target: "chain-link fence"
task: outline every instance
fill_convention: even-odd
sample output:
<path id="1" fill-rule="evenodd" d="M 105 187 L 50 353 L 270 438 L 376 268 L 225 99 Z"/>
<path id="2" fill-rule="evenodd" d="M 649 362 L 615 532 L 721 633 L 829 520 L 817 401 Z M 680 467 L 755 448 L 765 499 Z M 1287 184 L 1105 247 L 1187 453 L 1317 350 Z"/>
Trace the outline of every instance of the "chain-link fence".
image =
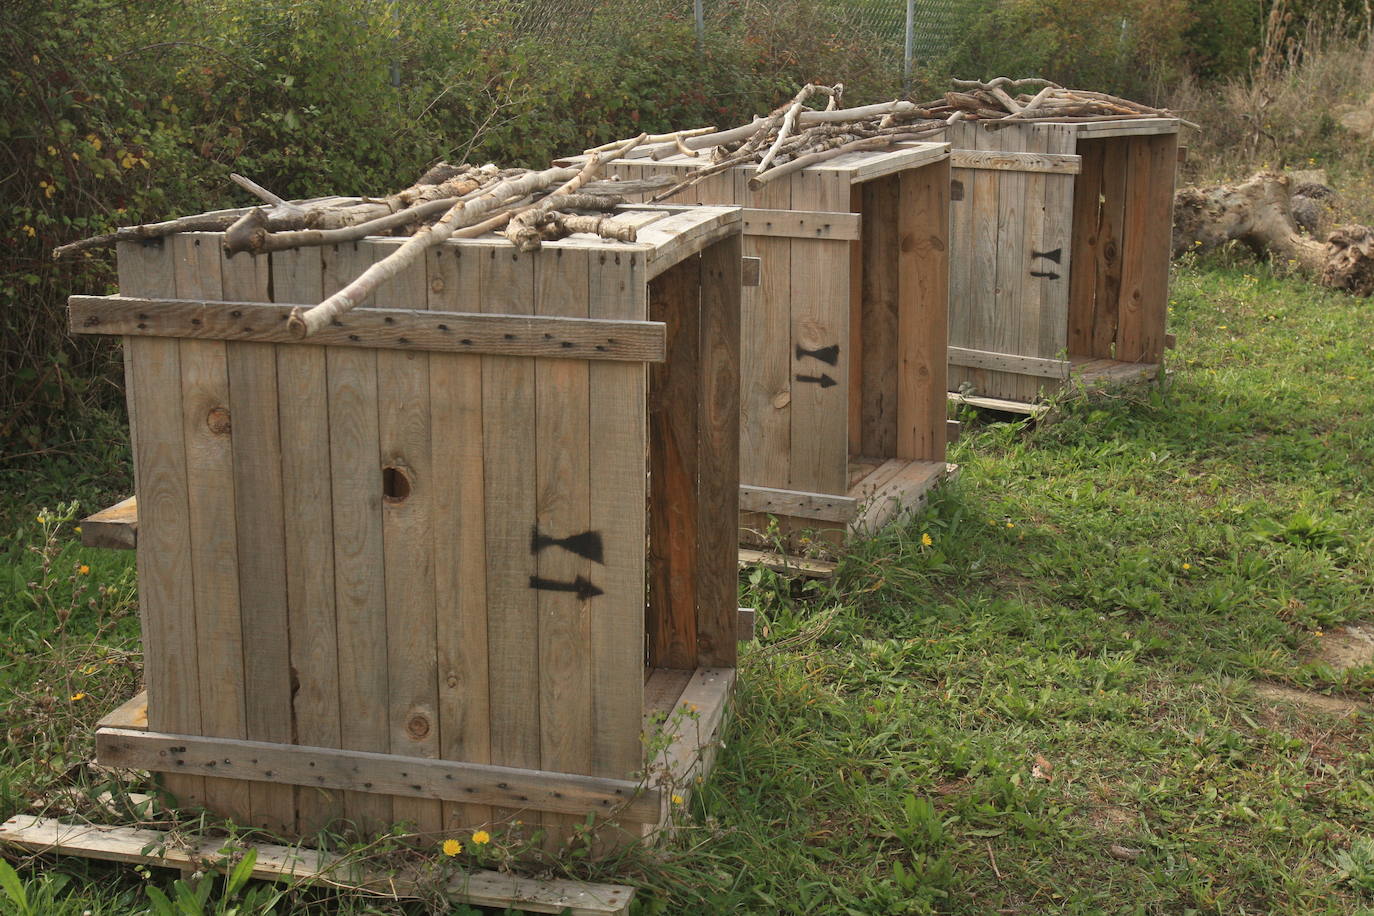
<path id="1" fill-rule="evenodd" d="M 827 33 L 843 30 L 847 39 L 862 43 L 894 67 L 909 68 L 933 60 L 955 35 L 956 0 L 837 0 L 815 4 L 816 41 L 827 40 Z M 699 41 L 704 44 L 717 31 L 770 22 L 796 7 L 796 0 L 646 0 L 641 9 L 642 16 L 664 16 L 693 22 Z M 517 0 L 520 30 L 531 35 L 566 37 L 572 45 L 576 43 L 578 23 L 594 17 L 607 6 L 607 0 Z"/>

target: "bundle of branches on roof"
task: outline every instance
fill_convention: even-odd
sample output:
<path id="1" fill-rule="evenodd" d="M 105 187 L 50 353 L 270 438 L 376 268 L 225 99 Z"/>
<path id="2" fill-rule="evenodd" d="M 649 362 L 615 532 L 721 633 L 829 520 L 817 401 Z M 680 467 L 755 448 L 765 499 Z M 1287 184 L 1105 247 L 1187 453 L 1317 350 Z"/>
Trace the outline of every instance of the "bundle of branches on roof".
<path id="1" fill-rule="evenodd" d="M 666 200 L 713 175 L 741 165 L 755 165 L 749 184 L 754 191 L 776 178 L 851 152 L 884 150 L 900 143 L 935 138 L 945 126 L 944 121 L 927 116 L 917 105 L 901 100 L 847 109 L 838 108 L 843 94 L 843 83 L 830 86 L 807 84 L 787 103 L 745 125 L 722 131 L 703 127 L 653 139 L 624 158 L 647 158 L 658 160 L 681 154 L 710 163 L 652 198 L 656 201 Z M 604 153 L 610 145 L 584 151 L 585 158 Z M 812 107 L 824 99 L 824 108 Z"/>
<path id="2" fill-rule="evenodd" d="M 609 213 L 632 193 L 642 193 L 664 186 L 666 178 L 635 182 L 595 179 L 605 163 L 654 138 L 644 135 L 610 145 L 575 168 L 507 169 L 440 163 L 405 190 L 380 198 L 331 197 L 289 202 L 241 176 L 232 176 L 236 183 L 262 200 L 265 206 L 225 210 L 125 228 L 60 247 L 53 252 L 54 258 L 127 240 L 145 240 L 188 231 L 223 231 L 223 246 L 229 256 L 243 252 L 258 254 L 304 247 L 337 244 L 379 235 L 408 236 L 407 241 L 336 293 L 312 308 L 294 310 L 290 324 L 298 336 L 307 336 L 367 299 L 375 290 L 422 256 L 424 251 L 450 238 L 469 238 L 500 231 L 522 251 L 536 250 L 543 242 L 581 231 L 620 241 L 635 241 L 635 227 L 617 222 Z"/>
<path id="3" fill-rule="evenodd" d="M 1175 113 L 1104 93 L 1064 88 L 1048 80 L 1033 78 L 1014 80 L 1004 76 L 986 82 L 975 80 L 951 80 L 954 88 L 939 99 L 920 105 L 927 116 L 949 120 L 988 120 L 1012 123 L 1027 121 L 1054 123 L 1073 123 L 1151 118 L 1179 118 Z M 1180 119 L 1186 126 L 1198 127 L 1191 122 Z"/>

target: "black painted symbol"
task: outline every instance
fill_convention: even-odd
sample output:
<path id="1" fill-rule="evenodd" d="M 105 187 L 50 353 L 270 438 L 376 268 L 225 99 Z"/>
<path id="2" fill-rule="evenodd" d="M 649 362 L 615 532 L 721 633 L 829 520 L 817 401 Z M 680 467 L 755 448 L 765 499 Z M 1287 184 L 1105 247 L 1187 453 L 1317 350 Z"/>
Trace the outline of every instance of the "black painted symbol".
<path id="1" fill-rule="evenodd" d="M 835 366 L 838 360 L 839 350 L 838 344 L 815 349 L 806 349 L 797 343 L 796 348 L 796 359 L 800 360 L 806 357 L 812 357 L 831 366 Z"/>
<path id="2" fill-rule="evenodd" d="M 1062 247 L 1046 252 L 1032 251 L 1032 260 L 1039 258 L 1045 258 L 1057 264 L 1062 263 L 1061 259 L 1062 255 Z"/>
<path id="3" fill-rule="evenodd" d="M 1039 271 L 1031 270 L 1029 276 L 1056 280 L 1060 278 L 1060 274 L 1050 271 Z"/>
<path id="4" fill-rule="evenodd" d="M 531 553 L 536 554 L 548 547 L 559 547 L 600 564 L 604 564 L 603 540 L 598 531 L 589 530 L 563 538 L 557 538 L 541 533 L 536 526 L 531 533 Z"/>
<path id="5" fill-rule="evenodd" d="M 530 576 L 530 589 L 543 590 L 575 593 L 580 600 L 586 600 L 604 594 L 604 591 L 582 576 L 578 576 L 571 582 L 566 582 L 548 579 L 537 576 Z"/>
<path id="6" fill-rule="evenodd" d="M 795 381 L 817 384 L 824 388 L 832 387 L 838 384 L 834 379 L 827 374 L 821 374 L 820 376 L 800 375 L 795 376 Z"/>

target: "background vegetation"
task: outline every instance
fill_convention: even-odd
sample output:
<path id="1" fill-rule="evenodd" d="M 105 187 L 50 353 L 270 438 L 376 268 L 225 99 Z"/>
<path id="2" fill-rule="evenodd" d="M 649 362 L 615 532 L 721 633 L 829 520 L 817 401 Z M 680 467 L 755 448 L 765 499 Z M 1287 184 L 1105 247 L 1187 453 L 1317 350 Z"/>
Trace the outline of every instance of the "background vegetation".
<path id="1" fill-rule="evenodd" d="M 1319 652 L 1327 633 L 1366 614 L 1374 591 L 1374 507 L 1365 478 L 1374 458 L 1370 309 L 1229 254 L 1175 272 L 1173 381 L 1163 388 L 1069 405 L 1057 425 L 975 424 L 955 454 L 965 476 L 921 518 L 857 549 L 831 586 L 799 588 L 755 572 L 741 600 L 760 609 L 763 639 L 746 653 L 736 730 L 683 844 L 612 868 L 645 889 L 642 912 L 1326 914 L 1374 912 L 1370 713 L 1374 666 L 1334 667 Z M 0 43 L 0 621 L 0 820 L 23 810 L 95 810 L 112 779 L 90 768 L 89 724 L 132 693 L 140 675 L 132 556 L 79 548 L 72 520 L 130 488 L 117 359 L 109 345 L 64 333 L 65 296 L 109 287 L 112 264 L 102 255 L 54 264 L 50 248 L 118 225 L 246 202 L 225 179 L 234 169 L 289 197 L 398 188 L 438 157 L 529 164 L 641 129 L 738 121 L 776 104 L 807 79 L 844 80 L 854 103 L 892 96 L 902 88 L 890 54 L 846 26 L 823 0 L 720 1 L 703 51 L 696 51 L 687 2 L 609 0 L 569 22 L 533 22 L 533 4 L 458 0 L 141 0 L 8 0 Z M 1034 74 L 1180 107 L 1201 124 L 1183 180 L 1233 178 L 1263 165 L 1326 169 L 1342 194 L 1342 215 L 1374 223 L 1374 146 L 1340 127 L 1342 106 L 1367 105 L 1374 76 L 1367 5 L 1349 0 L 967 0 L 958 32 L 919 73 L 914 96 L 937 95 L 949 75 Z M 0 874 L 0 913 L 147 912 L 171 878 L 76 861 Z M 293 889 L 279 909 L 407 910 Z M 1326 712 L 1271 699 L 1284 689 L 1331 701 Z M 254 886 L 242 912 L 257 912 L 272 896 Z"/>

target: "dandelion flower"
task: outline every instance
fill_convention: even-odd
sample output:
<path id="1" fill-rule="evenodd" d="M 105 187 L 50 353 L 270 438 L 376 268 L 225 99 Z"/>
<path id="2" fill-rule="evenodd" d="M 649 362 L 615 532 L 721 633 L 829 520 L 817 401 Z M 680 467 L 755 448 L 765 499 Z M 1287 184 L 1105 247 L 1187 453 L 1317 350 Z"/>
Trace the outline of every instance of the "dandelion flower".
<path id="1" fill-rule="evenodd" d="M 78 692 L 78 693 L 71 695 L 69 699 L 70 701 L 75 702 L 85 699 L 88 695 L 88 694 L 84 692 Z"/>
<path id="2" fill-rule="evenodd" d="M 491 839 L 490 834 L 484 830 L 478 830 L 471 835 L 471 842 L 475 845 L 485 845 L 489 843 Z"/>
<path id="3" fill-rule="evenodd" d="M 78 567 L 78 573 L 84 576 L 89 575 L 90 571 L 90 566 L 83 564 Z"/>
<path id="4" fill-rule="evenodd" d="M 1188 571 L 1192 568 L 1190 563 L 1182 563 L 1182 568 L 1184 571 Z"/>
<path id="5" fill-rule="evenodd" d="M 85 675 L 89 675 L 93 674 L 98 670 L 96 665 L 89 665 L 81 668 L 81 673 Z"/>
<path id="6" fill-rule="evenodd" d="M 933 544 L 933 540 L 929 533 L 922 533 L 921 537 L 921 541 L 922 545 L 928 547 Z"/>
<path id="7" fill-rule="evenodd" d="M 456 856 L 462 852 L 463 848 L 462 844 L 458 840 L 450 838 L 444 841 L 442 845 L 442 851 L 445 856 L 451 857 Z"/>
<path id="8" fill-rule="evenodd" d="M 671 797 L 672 804 L 679 806 L 683 805 L 685 801 L 684 797 L 678 794 L 673 794 Z"/>
<path id="9" fill-rule="evenodd" d="M 1007 521 L 1006 523 L 1006 527 L 1010 529 L 1015 527 L 1014 523 Z"/>
<path id="10" fill-rule="evenodd" d="M 81 534 L 82 532 L 82 527 L 80 526 L 75 526 L 73 530 L 77 534 Z"/>

